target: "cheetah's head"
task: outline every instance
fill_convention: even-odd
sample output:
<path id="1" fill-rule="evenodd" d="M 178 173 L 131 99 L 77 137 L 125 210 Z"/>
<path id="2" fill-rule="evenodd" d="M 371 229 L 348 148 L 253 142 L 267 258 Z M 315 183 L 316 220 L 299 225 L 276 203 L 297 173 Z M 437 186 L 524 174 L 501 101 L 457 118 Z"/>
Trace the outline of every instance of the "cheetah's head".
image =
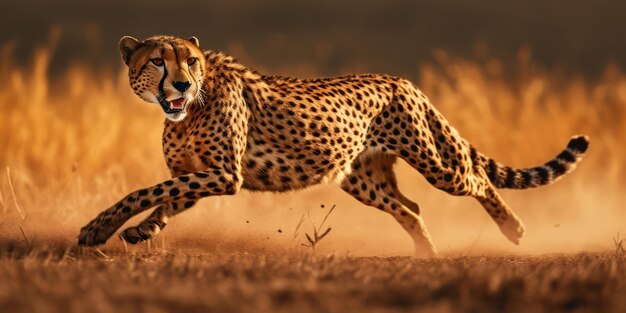
<path id="1" fill-rule="evenodd" d="M 197 38 L 193 37 L 188 39 L 166 36 L 155 36 L 142 41 L 126 36 L 120 40 L 119 47 L 123 60 L 129 69 L 130 84 L 136 94 L 144 100 L 151 103 L 159 104 L 167 118 L 172 121 L 182 121 L 187 114 L 187 106 L 194 102 L 201 101 L 205 61 Z"/>

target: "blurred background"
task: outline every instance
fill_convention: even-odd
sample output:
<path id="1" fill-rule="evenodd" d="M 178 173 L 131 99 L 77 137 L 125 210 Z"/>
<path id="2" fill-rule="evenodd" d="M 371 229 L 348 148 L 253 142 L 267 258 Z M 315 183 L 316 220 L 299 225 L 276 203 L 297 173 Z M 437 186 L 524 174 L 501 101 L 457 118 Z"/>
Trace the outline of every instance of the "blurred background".
<path id="1" fill-rule="evenodd" d="M 496 0 L 460 1 L 353 1 L 195 1 L 191 0 L 175 1 L 134 1 L 25 0 L 17 2 L 5 1 L 0 5 L 2 12 L 0 42 L 15 44 L 15 53 L 21 65 L 27 62 L 33 50 L 48 38 L 51 27 L 62 28 L 63 36 L 59 39 L 51 65 L 51 73 L 56 73 L 77 62 L 83 62 L 95 69 L 117 67 L 120 63 L 114 50 L 120 37 L 127 34 L 142 38 L 157 34 L 168 34 L 199 37 L 204 47 L 237 53 L 242 62 L 252 63 L 268 71 L 279 73 L 287 71 L 302 75 L 303 69 L 320 74 L 339 74 L 352 69 L 386 72 L 416 79 L 418 66 L 431 62 L 433 49 L 442 49 L 451 54 L 461 56 L 473 56 L 477 42 L 487 45 L 494 54 L 509 60 L 523 47 L 529 48 L 537 65 L 564 70 L 576 70 L 596 79 L 610 61 L 622 65 L 626 61 L 625 24 L 622 14 L 626 8 L 626 4 L 611 0 L 587 1 L 549 1 L 531 0 L 517 5 Z"/>
<path id="2" fill-rule="evenodd" d="M 475 200 L 449 196 L 432 188 L 405 164 L 397 165 L 402 189 L 421 205 L 434 242 L 444 254 L 541 253 L 612 249 L 613 239 L 626 231 L 625 185 L 626 93 L 626 22 L 622 17 L 626 4 L 615 1 L 527 1 L 515 4 L 492 0 L 464 1 L 130 1 L 26 0 L 0 3 L 0 171 L 0 239 L 25 244 L 73 244 L 80 226 L 130 191 L 160 182 L 169 176 L 161 155 L 160 139 L 163 118 L 159 108 L 141 102 L 130 90 L 116 44 L 124 34 L 142 38 L 158 34 L 199 37 L 202 48 L 222 50 L 238 58 L 241 62 L 264 73 L 304 77 L 329 76 L 378 71 L 408 78 L 416 83 L 459 131 L 483 152 L 513 167 L 528 167 L 547 161 L 562 149 L 571 135 L 582 133 L 591 135 L 592 148 L 579 169 L 554 185 L 531 191 L 502 191 L 502 195 L 527 225 L 527 236 L 519 247 L 508 243 Z M 208 251 L 301 251 L 304 232 L 311 232 L 311 222 L 319 223 L 332 204 L 337 206 L 328 219 L 333 229 L 319 247 L 321 251 L 366 255 L 411 255 L 411 240 L 390 216 L 362 205 L 333 186 L 320 186 L 300 192 L 277 195 L 243 193 L 237 196 L 205 199 L 193 210 L 176 217 L 153 244 L 163 249 L 198 249 Z M 107 247 L 120 248 L 120 243 L 115 237 Z"/>

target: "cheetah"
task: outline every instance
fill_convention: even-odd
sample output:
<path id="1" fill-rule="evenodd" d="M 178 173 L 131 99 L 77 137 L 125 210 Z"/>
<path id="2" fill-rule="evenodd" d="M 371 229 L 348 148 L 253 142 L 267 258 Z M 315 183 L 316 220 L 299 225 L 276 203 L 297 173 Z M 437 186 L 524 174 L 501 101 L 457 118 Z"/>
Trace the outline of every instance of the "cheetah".
<path id="1" fill-rule="evenodd" d="M 416 256 L 435 256 L 436 250 L 424 223 L 419 205 L 405 196 L 398 188 L 393 166 L 400 158 L 424 176 L 431 185 L 452 195 L 475 197 L 509 240 L 518 245 L 524 233 L 524 225 L 497 193 L 496 188 L 524 189 L 550 184 L 573 170 L 588 148 L 588 136 L 574 136 L 559 155 L 540 166 L 520 170 L 505 166 L 481 153 L 459 134 L 416 87 L 408 80 L 387 75 L 368 74 L 316 79 L 304 79 L 263 75 L 243 65 L 230 56 L 218 51 L 202 51 L 197 37 L 187 39 L 169 36 L 155 36 L 142 41 L 126 36 L 120 40 L 119 47 L 124 63 L 128 66 L 129 81 L 134 93 L 147 102 L 159 105 L 166 117 L 162 139 L 164 157 L 172 178 L 150 187 L 133 191 L 80 229 L 78 245 L 91 246 L 102 244 L 131 217 L 150 208 L 155 210 L 138 225 L 124 229 L 119 236 L 126 242 L 133 244 L 152 238 L 164 228 L 170 218 L 190 208 L 204 197 L 235 194 L 242 190 L 273 192 L 293 191 L 322 183 L 338 183 L 343 190 L 362 203 L 391 214 L 413 239 Z"/>

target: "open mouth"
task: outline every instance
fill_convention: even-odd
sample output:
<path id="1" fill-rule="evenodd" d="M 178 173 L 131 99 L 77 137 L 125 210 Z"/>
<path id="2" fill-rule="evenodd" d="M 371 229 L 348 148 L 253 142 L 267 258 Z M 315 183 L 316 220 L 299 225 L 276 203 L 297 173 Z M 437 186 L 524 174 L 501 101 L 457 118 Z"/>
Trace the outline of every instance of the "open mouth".
<path id="1" fill-rule="evenodd" d="M 187 103 L 187 100 L 183 98 L 179 98 L 174 100 L 168 101 L 164 101 L 161 105 L 164 111 L 169 114 L 182 112 L 184 110 Z"/>

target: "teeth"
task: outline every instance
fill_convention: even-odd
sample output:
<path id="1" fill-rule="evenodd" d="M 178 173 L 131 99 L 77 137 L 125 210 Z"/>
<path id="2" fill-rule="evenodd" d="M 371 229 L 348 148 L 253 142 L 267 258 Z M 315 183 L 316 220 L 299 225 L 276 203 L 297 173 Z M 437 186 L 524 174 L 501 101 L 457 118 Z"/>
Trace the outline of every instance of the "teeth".
<path id="1" fill-rule="evenodd" d="M 181 99 L 175 99 L 177 100 L 169 101 L 171 110 L 172 109 L 183 109 L 186 104 L 187 100 L 185 99 L 179 100 Z"/>

